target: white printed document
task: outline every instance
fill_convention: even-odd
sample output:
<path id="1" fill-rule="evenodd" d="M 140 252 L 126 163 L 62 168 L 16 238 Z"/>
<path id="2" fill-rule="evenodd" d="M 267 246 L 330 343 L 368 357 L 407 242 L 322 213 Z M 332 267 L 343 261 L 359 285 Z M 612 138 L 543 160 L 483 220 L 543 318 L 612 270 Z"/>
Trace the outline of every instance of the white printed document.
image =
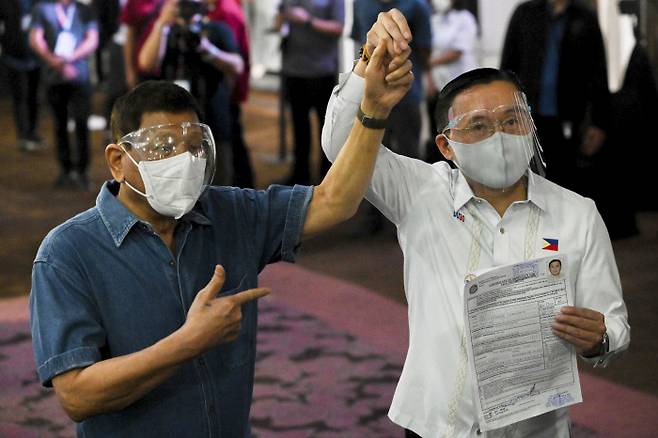
<path id="1" fill-rule="evenodd" d="M 464 291 L 465 325 L 469 363 L 476 387 L 476 402 L 481 430 L 485 431 L 498 428 L 582 401 L 575 349 L 552 333 L 551 325 L 561 307 L 571 304 L 571 282 L 567 275 L 568 257 L 563 254 L 495 268 L 475 277 L 466 283 Z"/>

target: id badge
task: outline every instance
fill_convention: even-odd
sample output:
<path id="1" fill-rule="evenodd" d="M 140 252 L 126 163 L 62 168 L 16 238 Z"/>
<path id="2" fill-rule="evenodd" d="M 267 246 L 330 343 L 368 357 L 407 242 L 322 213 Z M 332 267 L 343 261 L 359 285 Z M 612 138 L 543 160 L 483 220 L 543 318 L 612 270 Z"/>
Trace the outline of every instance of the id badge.
<path id="1" fill-rule="evenodd" d="M 21 21 L 21 29 L 23 32 L 27 32 L 29 30 L 31 22 L 31 15 L 29 14 L 25 14 L 27 15 L 22 16 Z"/>
<path id="2" fill-rule="evenodd" d="M 54 51 L 54 54 L 60 57 L 65 58 L 69 58 L 73 55 L 76 45 L 76 38 L 71 32 L 67 31 L 62 31 L 58 35 Z"/>

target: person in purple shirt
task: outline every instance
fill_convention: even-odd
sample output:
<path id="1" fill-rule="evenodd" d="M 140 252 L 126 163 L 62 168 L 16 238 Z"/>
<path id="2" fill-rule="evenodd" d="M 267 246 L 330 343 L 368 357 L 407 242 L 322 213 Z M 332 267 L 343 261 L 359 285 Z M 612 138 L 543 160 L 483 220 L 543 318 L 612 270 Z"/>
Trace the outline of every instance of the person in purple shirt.
<path id="1" fill-rule="evenodd" d="M 319 140 L 329 97 L 337 79 L 338 69 L 338 43 L 343 31 L 344 17 L 344 0 L 282 0 L 275 24 L 282 32 L 282 64 L 281 71 L 284 83 L 285 96 L 290 105 L 294 137 L 294 159 L 292 172 L 285 183 L 310 184 L 314 175 L 310 165 L 312 139 L 311 132 L 310 114 L 313 109 L 318 119 L 317 139 Z M 320 178 L 325 175 L 330 166 L 329 161 L 320 153 Z"/>

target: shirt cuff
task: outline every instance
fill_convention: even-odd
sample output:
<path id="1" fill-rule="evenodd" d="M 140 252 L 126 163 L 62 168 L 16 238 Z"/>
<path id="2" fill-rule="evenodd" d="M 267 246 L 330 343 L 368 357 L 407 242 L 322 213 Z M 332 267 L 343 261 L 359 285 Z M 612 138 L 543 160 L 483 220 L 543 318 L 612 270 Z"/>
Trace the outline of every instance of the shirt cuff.
<path id="1" fill-rule="evenodd" d="M 52 387 L 52 379 L 56 376 L 72 369 L 81 368 L 85 367 L 97 362 L 101 359 L 100 353 L 96 347 L 80 347 L 50 358 L 43 364 L 37 370 L 39 378 L 43 386 L 48 387 Z"/>
<path id="2" fill-rule="evenodd" d="M 339 80 L 338 93 L 342 99 L 348 102 L 359 104 L 363 98 L 365 86 L 365 79 L 351 72 L 342 74 Z"/>
<path id="3" fill-rule="evenodd" d="M 628 348 L 630 339 L 629 338 L 628 331 L 623 329 L 623 324 L 618 323 L 618 321 L 611 317 L 610 320 L 606 319 L 607 331 L 609 338 L 609 352 L 603 355 L 586 358 L 587 357 L 580 356 L 584 361 L 596 368 L 601 367 L 603 368 L 608 366 L 610 362 L 622 353 Z"/>
<path id="4" fill-rule="evenodd" d="M 288 206 L 288 211 L 285 224 L 281 252 L 281 260 L 284 261 L 294 263 L 296 255 L 301 243 L 301 237 L 308 206 L 312 198 L 313 192 L 313 186 L 294 185 Z"/>

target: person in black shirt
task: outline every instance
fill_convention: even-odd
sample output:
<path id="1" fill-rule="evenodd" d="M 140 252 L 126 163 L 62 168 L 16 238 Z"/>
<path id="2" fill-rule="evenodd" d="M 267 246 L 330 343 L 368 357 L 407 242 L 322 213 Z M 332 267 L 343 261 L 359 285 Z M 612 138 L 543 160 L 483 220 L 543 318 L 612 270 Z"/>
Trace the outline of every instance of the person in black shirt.
<path id="1" fill-rule="evenodd" d="M 582 182 L 578 181 L 577 163 L 585 161 L 599 152 L 606 138 L 606 130 L 610 122 L 610 108 L 605 51 L 596 13 L 579 0 L 532 0 L 520 4 L 512 15 L 507 31 L 501 61 L 501 69 L 514 71 L 524 85 L 544 152 L 547 168 L 547 176 L 559 184 L 578 191 Z"/>
<path id="2" fill-rule="evenodd" d="M 18 148 L 24 151 L 33 151 L 41 148 L 41 140 L 36 132 L 38 120 L 38 93 L 40 73 L 40 65 L 38 59 L 29 47 L 29 26 L 31 19 L 31 11 L 34 1 L 30 0 L 3 0 L 0 4 L 0 57 L 0 61 L 7 70 L 9 86 L 12 96 Z"/>

